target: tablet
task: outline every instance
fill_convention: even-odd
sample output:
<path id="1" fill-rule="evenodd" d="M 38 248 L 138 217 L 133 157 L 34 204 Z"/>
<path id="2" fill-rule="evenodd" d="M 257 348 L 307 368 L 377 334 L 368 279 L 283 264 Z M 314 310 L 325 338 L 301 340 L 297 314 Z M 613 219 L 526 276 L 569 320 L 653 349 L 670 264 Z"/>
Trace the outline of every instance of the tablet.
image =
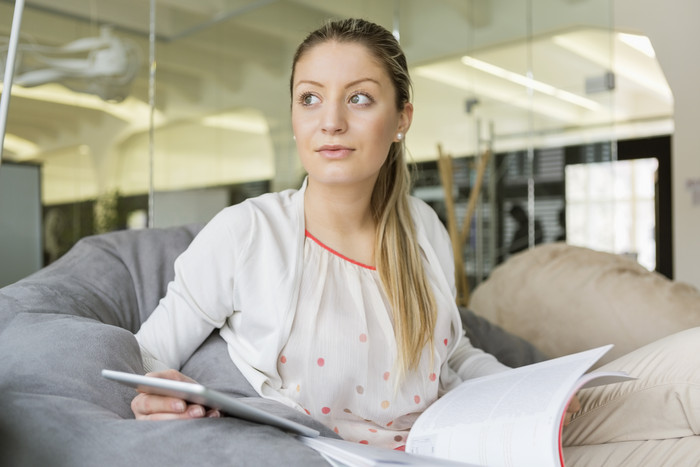
<path id="1" fill-rule="evenodd" d="M 309 437 L 316 437 L 320 435 L 318 431 L 304 425 L 246 404 L 234 397 L 206 387 L 200 384 L 165 379 L 104 369 L 101 371 L 104 377 L 135 388 L 143 392 L 174 397 L 211 408 L 218 409 L 229 415 L 246 420 L 277 427 L 285 431 Z"/>

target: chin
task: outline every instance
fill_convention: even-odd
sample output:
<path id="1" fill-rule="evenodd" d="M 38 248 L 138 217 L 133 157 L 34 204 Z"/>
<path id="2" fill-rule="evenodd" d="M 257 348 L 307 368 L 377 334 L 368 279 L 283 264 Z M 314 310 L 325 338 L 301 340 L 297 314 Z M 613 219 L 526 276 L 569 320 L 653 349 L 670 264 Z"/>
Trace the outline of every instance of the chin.
<path id="1" fill-rule="evenodd" d="M 341 173 L 333 173 L 317 174 L 309 173 L 309 179 L 311 183 L 317 183 L 326 185 L 347 186 L 359 184 L 368 184 L 373 186 L 377 176 L 372 177 L 364 176 L 360 176 L 355 174 Z"/>

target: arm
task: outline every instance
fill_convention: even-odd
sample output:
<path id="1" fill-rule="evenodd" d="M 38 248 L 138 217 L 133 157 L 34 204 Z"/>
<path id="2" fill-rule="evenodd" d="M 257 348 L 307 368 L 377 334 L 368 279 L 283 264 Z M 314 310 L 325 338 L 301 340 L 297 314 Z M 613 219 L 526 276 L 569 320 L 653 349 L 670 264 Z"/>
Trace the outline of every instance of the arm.
<path id="1" fill-rule="evenodd" d="M 136 336 L 140 346 L 144 368 L 150 376 L 193 382 L 190 378 L 177 371 L 214 329 L 221 327 L 233 312 L 233 281 L 235 266 L 238 260 L 236 247 L 241 245 L 241 240 L 236 241 L 229 227 L 232 212 L 228 209 L 216 216 L 199 234 L 188 248 L 175 262 L 175 279 L 169 284 L 167 293 L 152 314 L 143 324 Z M 208 411 L 198 404 L 189 404 L 177 398 L 140 393 L 133 400 L 131 406 L 136 418 L 154 420 L 197 418 L 207 416 L 219 416 L 218 410 Z"/>
<path id="2" fill-rule="evenodd" d="M 461 379 L 465 380 L 497 373 L 511 369 L 507 366 L 502 364 L 492 355 L 472 346 L 469 340 L 466 336 L 462 336 L 458 343 L 456 348 L 448 360 L 449 366 L 456 371 Z"/>
<path id="3" fill-rule="evenodd" d="M 165 296 L 148 319 L 143 323 L 136 336 L 142 351 L 145 370 L 150 371 L 166 368 L 179 369 L 215 328 L 221 328 L 233 311 L 233 278 L 238 259 L 238 251 L 246 246 L 240 244 L 246 241 L 236 237 L 229 226 L 234 212 L 229 208 L 218 215 L 200 232 L 185 252 L 180 255 L 175 262 L 175 278 L 169 285 Z"/>

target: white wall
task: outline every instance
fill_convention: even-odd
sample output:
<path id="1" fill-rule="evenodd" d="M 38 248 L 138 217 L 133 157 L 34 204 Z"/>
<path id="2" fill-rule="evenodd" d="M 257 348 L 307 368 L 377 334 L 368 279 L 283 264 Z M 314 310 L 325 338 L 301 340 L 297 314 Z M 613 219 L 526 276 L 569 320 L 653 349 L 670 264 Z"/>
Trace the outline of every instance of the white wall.
<path id="1" fill-rule="evenodd" d="M 229 194 L 225 188 L 206 188 L 199 189 L 163 192 L 156 192 L 154 198 L 154 227 L 164 228 L 192 223 L 206 223 L 222 209 L 229 205 Z"/>
<path id="2" fill-rule="evenodd" d="M 694 193 L 689 186 L 695 182 L 695 189 L 700 190 L 700 3 L 696 0 L 614 0 L 615 29 L 641 32 L 650 38 L 656 51 L 658 59 L 674 95 L 675 105 L 674 113 L 675 129 L 672 142 L 674 279 L 700 287 L 700 192 Z"/>

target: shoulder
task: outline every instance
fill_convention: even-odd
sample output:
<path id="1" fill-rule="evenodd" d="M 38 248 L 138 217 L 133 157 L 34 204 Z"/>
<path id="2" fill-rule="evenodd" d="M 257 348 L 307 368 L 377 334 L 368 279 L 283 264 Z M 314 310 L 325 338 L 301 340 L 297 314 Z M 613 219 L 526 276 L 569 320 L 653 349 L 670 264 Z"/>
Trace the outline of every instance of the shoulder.
<path id="1" fill-rule="evenodd" d="M 225 208 L 216 215 L 210 223 L 221 228 L 229 229 L 234 232 L 243 230 L 248 231 L 252 228 L 259 226 L 259 222 L 277 224 L 282 223 L 295 217 L 294 200 L 299 192 L 295 190 L 287 190 L 280 192 L 267 193 L 253 198 L 247 199 L 237 204 Z"/>
<path id="2" fill-rule="evenodd" d="M 454 261 L 452 251 L 452 246 L 450 238 L 446 228 L 441 221 L 433 208 L 423 201 L 415 197 L 410 197 L 411 208 L 417 236 L 420 245 L 424 252 L 434 252 L 438 263 L 448 279 L 448 282 L 453 283 L 454 271 Z"/>
<path id="3" fill-rule="evenodd" d="M 273 214 L 276 215 L 285 215 L 285 213 L 294 214 L 295 199 L 303 194 L 298 190 L 290 189 L 279 192 L 275 192 L 264 194 L 254 198 L 250 198 L 239 205 L 245 208 L 254 214 L 263 215 Z"/>
<path id="4" fill-rule="evenodd" d="M 414 223 L 419 231 L 423 231 L 428 237 L 433 238 L 437 236 L 441 237 L 446 234 L 446 229 L 433 208 L 429 206 L 426 202 L 414 196 L 410 196 L 409 201 L 414 219 Z"/>
<path id="5" fill-rule="evenodd" d="M 253 243 L 279 237 L 279 232 L 292 232 L 297 221 L 298 215 L 295 201 L 298 190 L 286 190 L 281 192 L 267 193 L 254 198 L 250 198 L 240 203 L 224 208 L 207 223 L 194 240 L 190 246 L 205 245 L 209 248 L 215 248 L 232 249 L 238 251 L 248 251 Z"/>

